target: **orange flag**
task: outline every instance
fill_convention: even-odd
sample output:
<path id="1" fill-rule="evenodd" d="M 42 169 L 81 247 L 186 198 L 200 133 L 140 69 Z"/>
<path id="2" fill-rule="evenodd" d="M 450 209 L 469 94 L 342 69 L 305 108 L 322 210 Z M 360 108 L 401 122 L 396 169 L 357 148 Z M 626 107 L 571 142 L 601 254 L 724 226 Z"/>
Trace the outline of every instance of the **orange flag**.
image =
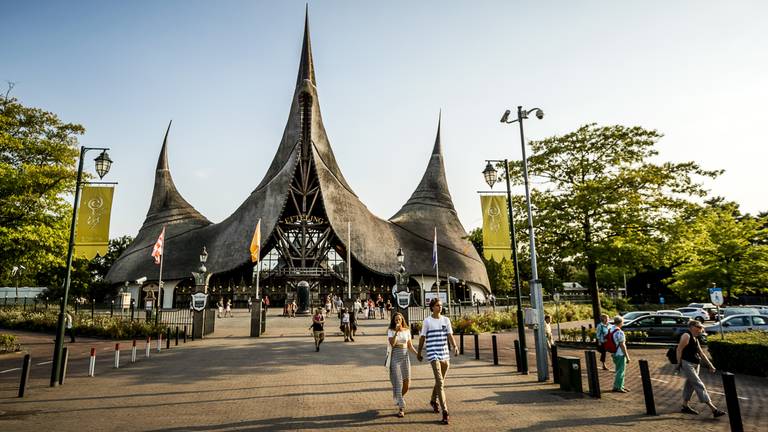
<path id="1" fill-rule="evenodd" d="M 260 253 L 261 231 L 261 226 L 260 228 L 261 219 L 259 219 L 252 240 L 250 247 L 251 261 L 254 262 L 258 262 L 260 258 Z"/>

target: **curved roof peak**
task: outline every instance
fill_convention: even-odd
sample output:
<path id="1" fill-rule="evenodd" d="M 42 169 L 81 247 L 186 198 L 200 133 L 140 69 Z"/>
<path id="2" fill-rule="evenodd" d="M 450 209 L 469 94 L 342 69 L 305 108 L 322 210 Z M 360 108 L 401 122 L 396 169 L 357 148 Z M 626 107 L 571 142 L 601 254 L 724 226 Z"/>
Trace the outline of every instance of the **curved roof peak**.
<path id="1" fill-rule="evenodd" d="M 435 142 L 431 156 L 424 174 L 418 186 L 406 203 L 397 214 L 389 220 L 395 219 L 405 211 L 408 207 L 416 205 L 425 205 L 445 208 L 455 213 L 455 209 L 452 200 L 448 187 L 442 154 L 441 135 L 441 114 L 440 112 Z"/>
<path id="2" fill-rule="evenodd" d="M 296 85 L 297 87 L 302 84 L 304 80 L 309 80 L 313 85 L 317 86 L 315 75 L 311 46 L 308 12 L 308 6 L 307 4 L 305 14 L 305 24 L 301 57 L 297 80 Z"/>
<path id="3" fill-rule="evenodd" d="M 191 206 L 181 195 L 178 191 L 174 183 L 170 172 L 167 153 L 168 151 L 168 137 L 172 121 L 170 121 L 166 132 L 158 159 L 155 177 L 155 182 L 150 207 L 142 228 L 162 223 L 170 223 L 188 220 L 195 220 L 205 225 L 212 223 Z"/>

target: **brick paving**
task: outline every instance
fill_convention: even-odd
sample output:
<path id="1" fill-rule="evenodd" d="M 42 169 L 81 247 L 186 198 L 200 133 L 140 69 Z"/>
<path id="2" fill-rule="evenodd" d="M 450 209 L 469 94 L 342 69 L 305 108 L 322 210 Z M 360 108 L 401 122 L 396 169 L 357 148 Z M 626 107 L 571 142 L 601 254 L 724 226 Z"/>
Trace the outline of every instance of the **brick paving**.
<path id="1" fill-rule="evenodd" d="M 32 368 L 33 384 L 24 400 L 15 397 L 19 371 L 0 374 L 0 431 L 39 431 L 54 428 L 58 431 L 116 430 L 175 431 L 359 430 L 364 427 L 379 430 L 511 430 L 616 431 L 662 429 L 709 431 L 729 430 L 726 417 L 715 421 L 707 416 L 692 417 L 677 413 L 673 400 L 680 389 L 673 380 L 656 396 L 660 416 L 646 416 L 640 386 L 632 375 L 636 368 L 630 368 L 628 384 L 634 391 L 626 395 L 607 394 L 600 400 L 559 391 L 553 383 L 537 383 L 535 374 L 525 376 L 514 373 L 511 333 L 500 336 L 502 366 L 489 364 L 490 352 L 481 338 L 481 361 L 473 360 L 471 337 L 465 341 L 466 355 L 453 359 L 447 382 L 452 425 L 442 427 L 427 405 L 432 385 L 431 368 L 412 359 L 412 389 L 406 397 L 408 405 L 406 418 L 396 418 L 388 376 L 383 365 L 385 320 L 361 320 L 356 343 L 343 343 L 335 317 L 328 324 L 329 335 L 319 353 L 314 352 L 307 316 L 291 319 L 270 314 L 267 334 L 261 338 L 248 338 L 248 316 L 242 312 L 217 321 L 215 335 L 204 340 L 180 345 L 144 360 L 142 352 L 137 363 L 113 370 L 110 355 L 101 355 L 96 377 L 86 377 L 87 359 L 73 359 L 66 385 L 55 389 L 46 387 L 50 364 Z M 766 392 L 766 381 L 756 379 L 747 386 L 739 376 L 739 389 L 747 387 L 743 394 L 746 430 L 754 430 L 766 419 L 757 409 Z M 0 372 L 21 356 L 0 356 Z M 668 380 L 660 372 L 654 357 L 652 369 L 653 376 Z M 35 339 L 34 335 L 23 334 L 22 343 Z M 82 341 L 109 346 L 113 342 Z M 721 396 L 713 395 L 716 403 L 724 405 Z M 609 375 L 600 375 L 604 388 Z M 129 351 L 123 351 L 122 361 L 129 359 Z M 716 390 L 715 378 L 709 384 Z"/>

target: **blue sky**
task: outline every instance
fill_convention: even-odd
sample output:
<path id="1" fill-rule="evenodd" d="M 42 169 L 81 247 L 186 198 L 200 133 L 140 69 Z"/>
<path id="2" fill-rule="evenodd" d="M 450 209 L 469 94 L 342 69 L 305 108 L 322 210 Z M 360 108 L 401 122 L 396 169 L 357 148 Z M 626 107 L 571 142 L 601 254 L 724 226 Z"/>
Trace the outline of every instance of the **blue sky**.
<path id="1" fill-rule="evenodd" d="M 505 108 L 542 107 L 547 117 L 526 122 L 526 137 L 533 140 L 571 131 L 586 123 L 636 125 L 662 132 L 659 161 L 697 160 L 704 168 L 727 170 L 719 179 L 705 183 L 713 193 L 741 203 L 742 210 L 755 213 L 768 210 L 762 185 L 768 184 L 768 151 L 764 130 L 768 95 L 767 2 L 693 1 L 602 2 L 444 1 L 309 1 L 310 22 L 320 101 L 326 128 L 341 169 L 358 196 L 378 217 L 390 218 L 408 198 L 422 176 L 432 149 L 439 110 L 443 113 L 442 141 L 449 184 L 459 216 L 467 231 L 481 224 L 478 190 L 486 190 L 481 173 L 486 158 L 521 158 L 517 126 L 503 126 L 498 121 Z M 305 1 L 14 1 L 2 2 L 0 80 L 16 82 L 13 95 L 25 104 L 55 112 L 64 120 L 86 126 L 82 145 L 110 147 L 114 166 L 107 179 L 117 181 L 111 235 L 136 234 L 148 210 L 157 157 L 168 120 L 174 119 L 169 142 L 171 172 L 182 195 L 213 222 L 221 221 L 236 209 L 261 180 L 280 141 L 294 88 L 302 36 Z"/>

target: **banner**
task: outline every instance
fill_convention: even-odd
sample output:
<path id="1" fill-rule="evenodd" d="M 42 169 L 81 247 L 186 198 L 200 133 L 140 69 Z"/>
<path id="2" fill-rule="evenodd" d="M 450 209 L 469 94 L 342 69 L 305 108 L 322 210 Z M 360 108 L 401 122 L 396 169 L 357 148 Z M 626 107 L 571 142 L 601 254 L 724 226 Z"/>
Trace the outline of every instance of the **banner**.
<path id="1" fill-rule="evenodd" d="M 501 195 L 484 195 L 480 197 L 483 217 L 483 255 L 488 260 L 493 260 L 499 262 L 504 258 L 511 261 L 511 246 L 509 224 L 506 197 Z"/>
<path id="2" fill-rule="evenodd" d="M 108 251 L 111 210 L 114 188 L 110 187 L 82 185 L 76 228 L 75 245 L 75 256 L 91 259 L 98 254 L 104 256 Z"/>

